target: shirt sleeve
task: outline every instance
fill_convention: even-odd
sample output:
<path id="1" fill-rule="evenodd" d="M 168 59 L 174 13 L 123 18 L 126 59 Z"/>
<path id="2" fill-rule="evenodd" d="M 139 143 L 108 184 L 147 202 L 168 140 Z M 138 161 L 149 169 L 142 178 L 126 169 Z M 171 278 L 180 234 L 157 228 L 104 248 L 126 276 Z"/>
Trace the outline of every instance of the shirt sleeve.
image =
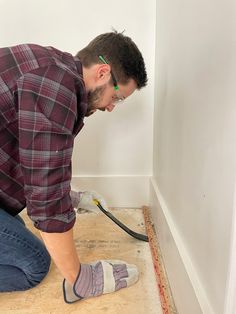
<path id="1" fill-rule="evenodd" d="M 74 140 L 73 131 L 76 119 L 76 113 L 77 103 L 73 79 L 65 70 L 55 65 L 34 70 L 20 78 L 18 84 L 19 128 L 19 156 L 24 182 L 24 191 L 26 200 L 27 212 L 34 223 L 35 227 L 45 232 L 65 232 L 72 228 L 75 222 L 75 213 L 71 203 L 70 192 L 71 170 L 71 160 Z"/>

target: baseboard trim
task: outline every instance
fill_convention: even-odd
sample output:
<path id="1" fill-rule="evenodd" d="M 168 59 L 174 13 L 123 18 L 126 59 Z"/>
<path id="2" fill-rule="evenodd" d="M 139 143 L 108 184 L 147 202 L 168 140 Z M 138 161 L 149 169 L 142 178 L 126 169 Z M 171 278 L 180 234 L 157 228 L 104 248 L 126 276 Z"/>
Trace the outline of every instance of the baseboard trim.
<path id="1" fill-rule="evenodd" d="M 166 205 L 165 201 L 160 192 L 154 178 L 150 178 L 150 207 L 157 233 L 161 251 L 166 269 L 171 289 L 177 309 L 180 314 L 214 314 L 214 313 L 195 270 L 190 258 L 173 220 Z"/>
<path id="2" fill-rule="evenodd" d="M 230 255 L 228 273 L 227 285 L 225 297 L 225 301 L 224 314 L 235 314 L 236 312 L 236 267 L 235 263 L 236 257 L 236 188 L 235 186 L 234 197 L 234 208 L 232 220 L 231 242 L 230 249 Z"/>
<path id="3" fill-rule="evenodd" d="M 72 181 L 72 188 L 82 191 L 87 190 L 95 190 L 105 198 L 107 202 L 108 206 L 113 207 L 140 208 L 144 205 L 148 205 L 149 201 L 149 184 L 150 176 L 128 175 L 105 175 L 103 176 L 73 176 Z"/>

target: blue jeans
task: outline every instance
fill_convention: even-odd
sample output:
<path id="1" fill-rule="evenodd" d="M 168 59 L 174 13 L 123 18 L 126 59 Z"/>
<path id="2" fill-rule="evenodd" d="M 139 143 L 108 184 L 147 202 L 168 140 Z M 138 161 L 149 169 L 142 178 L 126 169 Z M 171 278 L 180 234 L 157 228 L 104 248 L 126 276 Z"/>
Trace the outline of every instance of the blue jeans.
<path id="1" fill-rule="evenodd" d="M 13 217 L 0 208 L 0 292 L 6 292 L 27 290 L 39 284 L 48 273 L 51 259 L 42 241 L 36 237 L 33 233 L 26 228 L 23 220 L 20 216 Z"/>

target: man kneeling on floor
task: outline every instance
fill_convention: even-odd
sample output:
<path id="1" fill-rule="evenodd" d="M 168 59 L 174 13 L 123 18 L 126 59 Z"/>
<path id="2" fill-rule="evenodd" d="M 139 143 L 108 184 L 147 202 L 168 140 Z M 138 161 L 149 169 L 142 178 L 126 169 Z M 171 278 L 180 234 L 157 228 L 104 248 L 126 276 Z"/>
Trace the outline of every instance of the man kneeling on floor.
<path id="1" fill-rule="evenodd" d="M 0 48 L 0 253 L 0 292 L 20 291 L 29 289 L 40 283 L 48 272 L 51 256 L 64 277 L 63 286 L 64 299 L 68 303 L 116 291 L 133 284 L 138 280 L 138 271 L 135 265 L 130 265 L 123 261 L 109 260 L 96 261 L 90 264 L 80 264 L 73 239 L 73 226 L 75 222 L 75 208 L 88 208 L 93 205 L 93 199 L 97 198 L 105 208 L 105 201 L 94 192 L 71 192 L 71 161 L 74 139 L 84 125 L 83 120 L 98 110 L 111 112 L 117 103 L 122 102 L 136 90 L 146 86 L 147 78 L 144 61 L 140 52 L 132 40 L 121 33 L 113 32 L 99 35 L 74 57 L 68 53 L 62 52 L 52 47 L 44 47 L 33 44 L 26 44 L 10 47 Z M 26 206 L 29 218 L 34 222 L 34 226 L 40 230 L 43 242 L 27 229 L 19 214 Z"/>

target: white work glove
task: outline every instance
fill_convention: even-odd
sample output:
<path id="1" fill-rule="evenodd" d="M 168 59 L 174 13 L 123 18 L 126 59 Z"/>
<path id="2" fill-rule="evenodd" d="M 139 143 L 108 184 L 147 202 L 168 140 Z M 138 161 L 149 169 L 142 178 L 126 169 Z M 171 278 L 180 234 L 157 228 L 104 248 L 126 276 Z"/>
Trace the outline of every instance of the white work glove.
<path id="1" fill-rule="evenodd" d="M 74 192 L 76 191 L 71 190 L 70 197 L 71 195 L 72 202 L 72 206 L 77 209 L 77 210 L 82 209 L 88 210 L 94 212 L 99 212 L 99 210 L 97 206 L 94 202 L 93 200 L 95 199 L 99 201 L 99 202 L 105 210 L 109 210 L 108 209 L 107 205 L 104 199 L 101 195 L 94 191 Z"/>

